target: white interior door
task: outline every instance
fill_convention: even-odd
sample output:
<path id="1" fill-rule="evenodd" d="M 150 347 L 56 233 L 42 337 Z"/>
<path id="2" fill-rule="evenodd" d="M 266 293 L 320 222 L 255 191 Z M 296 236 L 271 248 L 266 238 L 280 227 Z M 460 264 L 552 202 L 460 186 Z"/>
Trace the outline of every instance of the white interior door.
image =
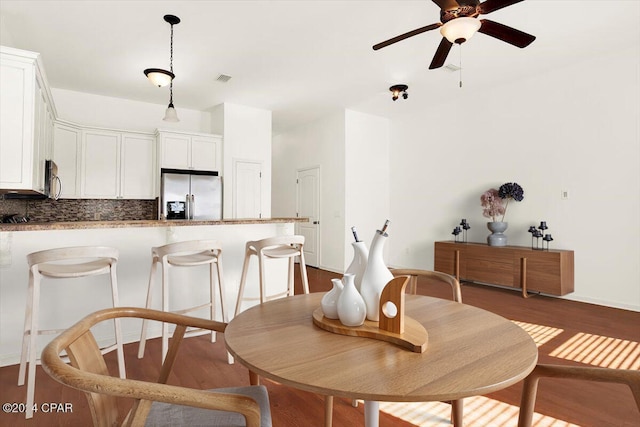
<path id="1" fill-rule="evenodd" d="M 238 160 L 234 162 L 233 193 L 233 218 L 261 218 L 261 162 L 244 161 Z"/>
<path id="2" fill-rule="evenodd" d="M 317 267 L 319 264 L 319 229 L 320 225 L 319 216 L 320 208 L 319 191 L 320 167 L 312 167 L 314 168 L 300 169 L 297 172 L 297 217 L 309 217 L 309 222 L 305 223 L 296 223 L 297 233 L 305 237 L 304 253 L 305 259 L 307 265 Z"/>

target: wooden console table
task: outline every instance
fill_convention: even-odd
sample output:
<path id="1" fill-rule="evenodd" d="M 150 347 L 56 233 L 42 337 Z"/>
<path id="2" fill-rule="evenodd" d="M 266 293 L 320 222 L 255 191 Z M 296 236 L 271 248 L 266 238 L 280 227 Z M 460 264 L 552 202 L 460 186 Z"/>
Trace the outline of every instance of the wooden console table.
<path id="1" fill-rule="evenodd" d="M 570 250 L 534 250 L 528 247 L 514 246 L 494 247 L 478 243 L 458 243 L 450 241 L 435 242 L 434 261 L 434 270 L 453 275 L 460 281 L 464 280 L 520 288 L 524 298 L 529 296 L 528 291 L 536 291 L 542 293 L 561 296 L 574 291 L 574 252 Z"/>

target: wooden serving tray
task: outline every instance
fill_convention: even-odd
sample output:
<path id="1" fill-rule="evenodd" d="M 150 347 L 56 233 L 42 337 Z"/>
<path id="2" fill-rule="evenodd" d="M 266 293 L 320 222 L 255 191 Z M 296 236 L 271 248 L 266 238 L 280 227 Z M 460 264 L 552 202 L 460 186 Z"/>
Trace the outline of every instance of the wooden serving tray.
<path id="1" fill-rule="evenodd" d="M 427 349 L 428 335 L 426 330 L 420 323 L 408 316 L 404 316 L 404 333 L 396 333 L 379 329 L 379 322 L 365 320 L 363 325 L 356 327 L 351 327 L 343 325 L 339 320 L 329 319 L 325 317 L 320 306 L 313 313 L 313 323 L 322 329 L 338 334 L 352 336 L 366 337 L 389 342 L 417 353 L 422 353 Z"/>

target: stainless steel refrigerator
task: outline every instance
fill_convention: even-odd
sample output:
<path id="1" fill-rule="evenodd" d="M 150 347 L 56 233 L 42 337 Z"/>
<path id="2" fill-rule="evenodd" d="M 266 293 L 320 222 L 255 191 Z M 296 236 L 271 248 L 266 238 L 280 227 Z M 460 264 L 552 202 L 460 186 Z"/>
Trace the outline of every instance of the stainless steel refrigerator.
<path id="1" fill-rule="evenodd" d="M 159 212 L 161 219 L 216 220 L 222 219 L 222 181 L 217 172 L 203 171 L 189 171 L 173 169 L 161 169 L 161 192 Z"/>

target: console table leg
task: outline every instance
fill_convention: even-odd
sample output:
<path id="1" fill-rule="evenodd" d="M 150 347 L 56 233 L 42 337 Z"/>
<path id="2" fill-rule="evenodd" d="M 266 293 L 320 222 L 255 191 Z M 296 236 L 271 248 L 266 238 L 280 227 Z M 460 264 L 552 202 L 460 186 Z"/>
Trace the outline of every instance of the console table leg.
<path id="1" fill-rule="evenodd" d="M 524 257 L 520 259 L 521 268 L 520 269 L 520 277 L 522 290 L 522 294 L 523 298 L 527 298 L 531 296 L 527 291 L 526 276 L 527 278 L 527 258 Z"/>

